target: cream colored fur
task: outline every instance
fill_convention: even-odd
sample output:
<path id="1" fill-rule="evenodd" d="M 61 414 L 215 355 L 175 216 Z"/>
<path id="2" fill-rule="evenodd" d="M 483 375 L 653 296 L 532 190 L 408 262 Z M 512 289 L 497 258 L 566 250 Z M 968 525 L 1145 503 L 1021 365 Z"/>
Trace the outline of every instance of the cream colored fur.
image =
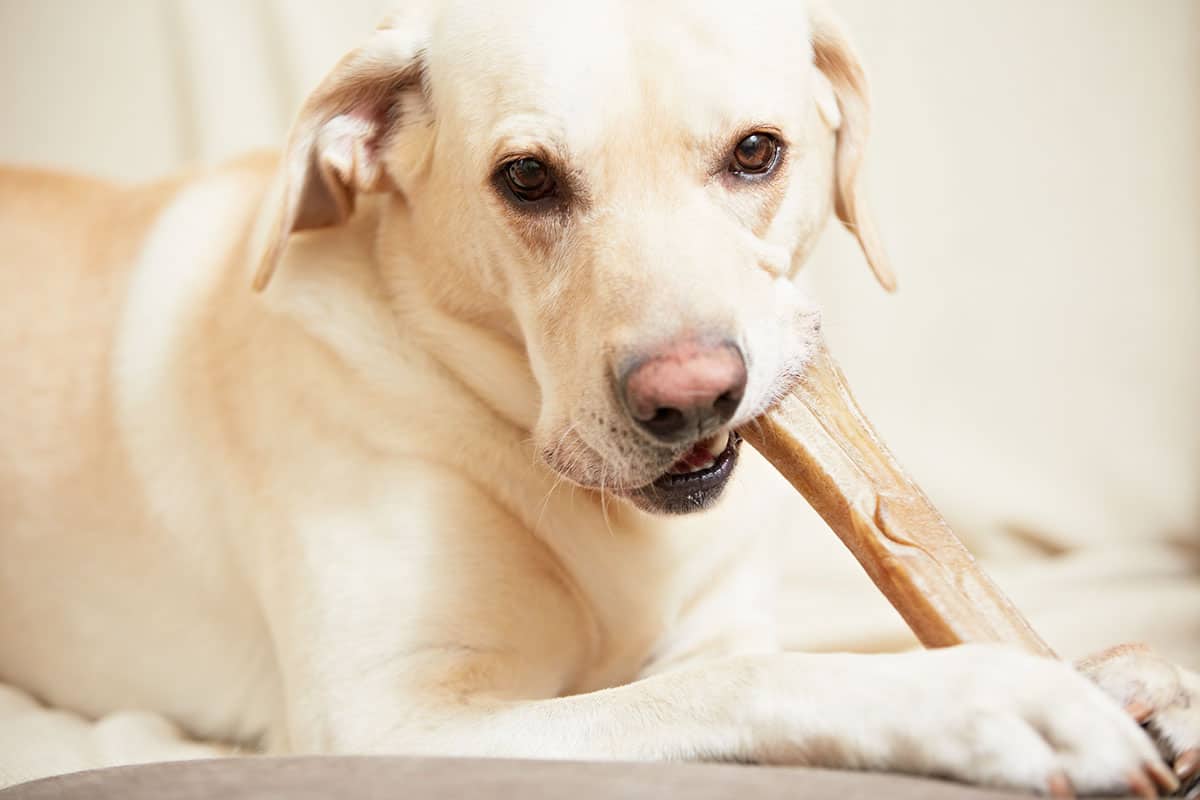
<path id="1" fill-rule="evenodd" d="M 901 770 L 1042 790 L 1063 773 L 1082 791 L 1121 790 L 1144 764 L 1159 764 L 1153 744 L 1110 698 L 1068 666 L 988 647 L 877 656 L 781 654 L 770 599 L 769 528 L 794 499 L 747 447 L 731 497 L 704 514 L 667 518 L 640 512 L 621 495 L 661 473 L 677 456 L 637 437 L 607 388 L 612 364 L 681 332 L 734 335 L 748 355 L 750 382 L 736 425 L 766 407 L 802 367 L 818 313 L 791 280 L 833 209 L 855 233 L 882 284 L 892 279 L 856 185 L 869 111 L 862 70 L 835 22 L 792 1 L 761 12 L 772 22 L 753 37 L 730 35 L 728 6 L 716 3 L 547 7 L 510 0 L 502 13 L 481 14 L 477 2 L 418 7 L 390 22 L 332 72 L 302 110 L 282 159 L 261 156 L 141 189 L 11 170 L 0 177 L 0 386 L 0 676 L 53 705 L 96 717 L 129 707 L 163 712 L 193 735 L 290 752 L 405 752 L 587 758 L 711 758 Z M 577 168 L 587 201 L 569 220 L 530 220 L 509 208 L 490 180 L 503 157 L 540 148 Z M 749 192 L 709 168 L 745 130 L 775 127 L 790 146 L 781 180 Z M 1196 713 L 1175 715 L 1167 737 L 1177 751 L 1200 744 Z M 1186 674 L 1166 664 L 1180 691 L 1155 694 L 1164 710 L 1197 695 Z"/>

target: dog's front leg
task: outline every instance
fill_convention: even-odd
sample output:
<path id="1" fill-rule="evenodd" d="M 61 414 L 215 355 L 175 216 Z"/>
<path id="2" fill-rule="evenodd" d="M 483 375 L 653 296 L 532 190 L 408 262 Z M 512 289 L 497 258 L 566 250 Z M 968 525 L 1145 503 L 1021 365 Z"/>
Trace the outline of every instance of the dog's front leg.
<path id="1" fill-rule="evenodd" d="M 790 654 L 714 661 L 601 692 L 540 701 L 492 701 L 446 714 L 444 733 L 429 740 L 437 752 L 465 746 L 474 754 L 567 758 L 664 759 L 710 759 L 900 771 L 929 775 L 945 775 L 971 782 L 1046 791 L 1070 784 L 1085 792 L 1123 791 L 1146 783 L 1145 770 L 1165 786 L 1172 781 L 1148 740 L 1128 717 L 1067 666 L 994 648 L 961 648 L 951 651 L 884 656 Z M 406 746 L 419 745 L 405 734 Z"/>
<path id="2" fill-rule="evenodd" d="M 394 663 L 410 677 L 397 682 L 405 687 L 369 700 L 359 693 L 365 686 L 344 686 L 346 701 L 330 707 L 332 713 L 368 713 L 375 723 L 369 736 L 341 736 L 334 750 L 435 755 L 600 760 L 722 760 L 897 771 L 950 777 L 969 782 L 1047 792 L 1121 793 L 1175 785 L 1148 738 L 1122 710 L 1067 665 L 997 648 L 977 647 L 887 656 L 786 654 L 719 659 L 601 691 L 562 697 L 522 697 L 509 683 L 538 653 L 484 652 L 465 646 L 414 655 Z M 361 721 L 343 729 L 363 731 Z"/>
<path id="3" fill-rule="evenodd" d="M 408 528 L 392 526 L 315 529 L 277 570 L 270 612 L 279 655 L 286 735 L 284 749 L 335 752 L 379 752 L 579 759 L 710 759 L 905 771 L 1036 790 L 1122 791 L 1146 784 L 1148 773 L 1165 786 L 1172 780 L 1148 738 L 1122 709 L 1068 665 L 997 648 L 975 647 L 879 656 L 782 654 L 715 658 L 600 691 L 572 693 L 592 664 L 603 656 L 591 626 L 587 601 L 536 538 L 471 488 L 445 477 L 423 488 L 419 514 L 408 512 Z"/>

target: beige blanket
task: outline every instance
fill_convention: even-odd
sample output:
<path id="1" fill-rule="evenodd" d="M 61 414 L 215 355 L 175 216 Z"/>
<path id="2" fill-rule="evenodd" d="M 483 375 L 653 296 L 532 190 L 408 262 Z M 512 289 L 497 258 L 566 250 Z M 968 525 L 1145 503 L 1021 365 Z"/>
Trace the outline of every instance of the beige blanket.
<path id="1" fill-rule="evenodd" d="M 1086 550 L 1058 557 L 989 567 L 991 572 L 1030 617 L 1036 628 L 1065 657 L 1074 658 L 1118 641 L 1144 639 L 1191 668 L 1200 668 L 1200 554 L 1161 544 L 1135 547 Z M 154 714 L 129 710 L 94 722 L 63 711 L 44 709 L 18 690 L 0 685 L 0 787 L 39 777 L 116 764 L 209 757 L 233 752 L 224 747 L 189 742 L 174 725 Z M 916 645 L 897 617 L 830 535 L 790 550 L 806 557 L 789 562 L 779 597 L 785 644 L 798 649 L 871 651 L 906 648 Z"/>

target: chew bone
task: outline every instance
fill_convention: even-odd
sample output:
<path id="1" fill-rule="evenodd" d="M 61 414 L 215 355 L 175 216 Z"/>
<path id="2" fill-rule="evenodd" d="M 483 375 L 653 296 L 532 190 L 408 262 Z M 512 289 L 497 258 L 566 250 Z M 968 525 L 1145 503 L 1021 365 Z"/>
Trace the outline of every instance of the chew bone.
<path id="1" fill-rule="evenodd" d="M 822 342 L 798 387 L 758 420 L 739 431 L 799 491 L 841 539 L 920 640 L 928 648 L 964 643 L 996 642 L 1014 645 L 1036 654 L 1054 657 L 1053 652 L 978 565 L 916 484 L 906 476 L 879 439 L 851 395 L 841 372 Z"/>

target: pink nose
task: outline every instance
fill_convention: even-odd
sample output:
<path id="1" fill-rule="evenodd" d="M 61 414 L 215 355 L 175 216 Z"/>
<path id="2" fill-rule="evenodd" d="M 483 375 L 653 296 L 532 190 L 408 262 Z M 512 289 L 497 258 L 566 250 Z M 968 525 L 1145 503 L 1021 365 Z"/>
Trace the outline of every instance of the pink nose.
<path id="1" fill-rule="evenodd" d="M 692 341 L 680 341 L 672 344 L 634 365 L 622 378 L 622 391 L 629 413 L 638 424 L 658 440 L 670 443 L 707 436 L 715 432 L 732 418 L 742 398 L 746 383 L 746 368 L 740 349 L 732 344 L 711 345 Z"/>

